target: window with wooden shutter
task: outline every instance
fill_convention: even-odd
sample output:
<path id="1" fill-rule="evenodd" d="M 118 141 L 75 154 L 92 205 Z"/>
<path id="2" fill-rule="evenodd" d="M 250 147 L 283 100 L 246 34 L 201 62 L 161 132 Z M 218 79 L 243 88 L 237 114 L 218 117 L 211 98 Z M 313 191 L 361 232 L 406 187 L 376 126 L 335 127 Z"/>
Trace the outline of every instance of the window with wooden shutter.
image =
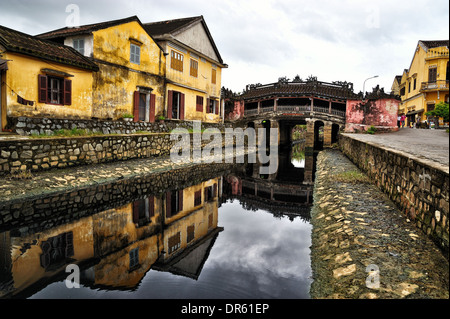
<path id="1" fill-rule="evenodd" d="M 178 71 L 183 72 L 183 62 L 184 56 L 181 54 L 173 50 L 171 52 L 171 68 Z"/>
<path id="2" fill-rule="evenodd" d="M 72 94 L 72 81 L 67 79 L 64 79 L 64 105 L 71 105 L 72 99 L 71 100 Z"/>
<path id="3" fill-rule="evenodd" d="M 193 224 L 187 227 L 187 243 L 191 242 L 195 237 L 195 225 Z"/>
<path id="4" fill-rule="evenodd" d="M 212 84 L 216 84 L 216 69 L 213 68 L 212 71 L 212 75 L 211 80 Z"/>
<path id="5" fill-rule="evenodd" d="M 135 91 L 134 94 L 134 110 L 133 115 L 134 117 L 133 121 L 135 122 L 139 121 L 139 109 L 140 95 L 139 91 Z"/>
<path id="6" fill-rule="evenodd" d="M 38 75 L 38 90 L 39 94 L 38 99 L 39 103 L 47 103 L 47 80 L 48 82 L 47 76 L 43 75 Z"/>
<path id="7" fill-rule="evenodd" d="M 206 113 L 210 113 L 210 108 L 211 110 L 210 104 L 211 102 L 209 101 L 211 101 L 208 97 L 206 105 Z"/>
<path id="8" fill-rule="evenodd" d="M 185 106 L 185 94 L 180 93 L 180 101 L 179 114 L 179 118 L 180 120 L 184 120 Z"/>
<path id="9" fill-rule="evenodd" d="M 190 75 L 194 77 L 198 77 L 198 61 L 191 59 L 190 62 Z"/>
<path id="10" fill-rule="evenodd" d="M 201 190 L 194 192 L 194 207 L 197 206 L 201 205 L 202 201 L 201 200 L 201 192 L 202 194 Z"/>
<path id="11" fill-rule="evenodd" d="M 168 102 L 167 115 L 168 119 L 172 119 L 172 114 L 173 98 L 173 92 L 172 90 L 168 90 Z"/>
<path id="12" fill-rule="evenodd" d="M 197 96 L 196 99 L 196 111 L 199 112 L 203 112 L 203 97 L 201 96 Z"/>
<path id="13" fill-rule="evenodd" d="M 433 68 L 429 68 L 429 75 L 428 82 L 436 82 L 437 76 L 437 68 L 435 67 L 431 67 Z"/>
<path id="14" fill-rule="evenodd" d="M 155 115 L 156 99 L 156 95 L 154 94 L 150 94 L 150 104 L 149 117 L 149 121 L 152 123 L 156 122 L 155 121 Z"/>

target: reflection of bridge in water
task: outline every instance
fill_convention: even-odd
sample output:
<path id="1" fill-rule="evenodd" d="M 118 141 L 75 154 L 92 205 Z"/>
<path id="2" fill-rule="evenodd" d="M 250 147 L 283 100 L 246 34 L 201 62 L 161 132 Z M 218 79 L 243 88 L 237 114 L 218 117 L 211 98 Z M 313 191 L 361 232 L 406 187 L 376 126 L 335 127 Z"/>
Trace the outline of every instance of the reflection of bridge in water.
<path id="1" fill-rule="evenodd" d="M 315 166 L 315 154 L 311 153 L 307 154 L 303 152 L 305 158 L 300 161 L 300 165 L 294 165 L 292 155 L 292 152 L 279 154 L 278 161 L 278 169 L 276 173 L 272 174 L 259 174 L 259 164 L 247 164 L 238 171 L 228 176 L 224 179 L 224 201 L 227 195 L 230 199 L 235 198 L 239 200 L 244 208 L 255 211 L 259 209 L 272 213 L 275 217 L 287 216 L 291 219 L 298 217 L 308 221 L 310 218 L 310 211 L 313 201 L 313 186 Z"/>

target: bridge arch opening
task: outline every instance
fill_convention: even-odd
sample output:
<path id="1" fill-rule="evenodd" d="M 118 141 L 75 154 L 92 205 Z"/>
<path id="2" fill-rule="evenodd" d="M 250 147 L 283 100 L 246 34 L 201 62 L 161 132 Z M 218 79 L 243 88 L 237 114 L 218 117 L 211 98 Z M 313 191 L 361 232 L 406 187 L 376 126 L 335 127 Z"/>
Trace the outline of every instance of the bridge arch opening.
<path id="1" fill-rule="evenodd" d="M 324 141 L 324 122 L 322 121 L 315 121 L 314 126 L 314 149 L 317 150 L 321 150 L 323 149 Z"/>
<path id="2" fill-rule="evenodd" d="M 261 122 L 263 129 L 264 127 L 265 133 L 265 145 L 266 149 L 269 148 L 270 148 L 270 135 L 271 121 L 269 120 L 262 120 Z"/>
<path id="3" fill-rule="evenodd" d="M 340 126 L 337 124 L 332 124 L 331 139 L 331 143 L 337 143 L 339 138 L 339 136 Z"/>

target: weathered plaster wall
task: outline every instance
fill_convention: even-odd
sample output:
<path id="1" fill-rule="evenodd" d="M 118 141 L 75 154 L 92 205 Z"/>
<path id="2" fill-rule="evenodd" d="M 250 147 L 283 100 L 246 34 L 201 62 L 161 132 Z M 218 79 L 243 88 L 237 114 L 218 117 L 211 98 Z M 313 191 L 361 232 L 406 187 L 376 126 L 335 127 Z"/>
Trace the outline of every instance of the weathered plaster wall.
<path id="1" fill-rule="evenodd" d="M 7 116 L 28 116 L 32 117 L 39 116 L 49 116 L 61 118 L 90 118 L 92 115 L 92 96 L 93 72 L 59 64 L 44 62 L 46 61 L 11 53 L 4 53 L 4 59 L 13 60 L 8 62 L 8 69 L 4 81 L 8 84 L 4 87 L 6 102 Z M 45 75 L 41 70 L 45 68 L 53 69 L 73 75 L 74 76 L 69 78 L 72 82 L 72 98 L 71 105 L 58 105 L 42 103 L 38 103 L 38 75 Z M 17 101 L 17 94 L 27 100 L 35 102 L 33 106 L 20 104 Z"/>
<path id="2" fill-rule="evenodd" d="M 206 113 L 207 107 L 207 100 L 209 97 L 209 95 L 202 92 L 197 91 L 187 88 L 172 84 L 167 84 L 167 91 L 171 90 L 179 92 L 185 95 L 184 120 L 199 120 L 204 122 L 213 123 L 217 123 L 221 121 L 221 114 L 210 113 Z M 196 109 L 196 100 L 197 96 L 203 96 L 203 111 L 199 113 Z M 217 98 L 216 103 L 217 107 L 220 107 L 219 100 Z M 164 115 L 167 117 L 167 114 Z"/>
<path id="3" fill-rule="evenodd" d="M 160 76 L 147 73 L 137 72 L 126 68 L 122 68 L 118 66 L 105 64 L 98 62 L 100 71 L 94 74 L 93 99 L 93 107 L 92 116 L 102 119 L 121 119 L 124 113 L 134 114 L 134 93 L 139 86 L 154 89 L 150 92 L 156 96 L 155 115 L 163 111 L 164 105 L 164 78 Z"/>
<path id="4" fill-rule="evenodd" d="M 342 134 L 339 139 L 341 150 L 361 169 L 397 204 L 407 218 L 431 238 L 448 256 L 449 242 L 449 173 L 440 166 L 432 166 L 423 162 L 419 159 L 385 149 L 381 147 L 359 141 Z"/>
<path id="5" fill-rule="evenodd" d="M 353 132 L 356 130 L 366 130 L 371 126 L 373 126 L 380 130 L 390 131 L 398 129 L 397 125 L 398 107 L 399 101 L 394 99 L 378 99 L 376 100 L 369 100 L 365 101 L 357 100 L 347 100 L 346 115 L 346 126 L 345 130 L 348 132 Z"/>
<path id="6" fill-rule="evenodd" d="M 156 95 L 156 103 L 155 114 L 163 110 L 165 94 L 164 85 L 164 77 L 166 58 L 162 50 L 136 21 L 100 30 L 94 32 L 94 58 L 100 69 L 94 76 L 93 97 L 93 116 L 104 119 L 109 118 L 116 119 L 121 117 L 125 113 L 133 114 L 134 106 L 134 93 L 140 86 L 152 89 L 151 93 Z M 132 43 L 140 46 L 140 64 L 130 62 L 130 48 Z"/>

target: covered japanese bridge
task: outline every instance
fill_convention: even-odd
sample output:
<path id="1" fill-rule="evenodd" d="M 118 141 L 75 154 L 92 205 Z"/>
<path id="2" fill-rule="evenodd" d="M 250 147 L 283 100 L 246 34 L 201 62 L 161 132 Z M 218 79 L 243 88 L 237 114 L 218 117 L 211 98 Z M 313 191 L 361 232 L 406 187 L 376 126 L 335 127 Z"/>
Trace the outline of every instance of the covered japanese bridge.
<path id="1" fill-rule="evenodd" d="M 358 95 L 353 92 L 353 84 L 346 82 L 336 82 L 330 83 L 318 81 L 314 76 L 303 82 L 298 76 L 291 82 L 284 78 L 280 78 L 278 82 L 264 85 L 259 84 L 248 85 L 245 91 L 240 97 L 240 101 L 243 105 L 244 111 L 243 118 L 249 127 L 260 128 L 279 128 L 279 146 L 291 144 L 291 133 L 294 126 L 302 124 L 307 126 L 306 147 L 313 147 L 328 146 L 337 141 L 338 131 L 345 126 L 346 110 L 346 99 L 357 99 Z M 323 131 L 323 140 L 319 141 L 319 131 Z"/>

